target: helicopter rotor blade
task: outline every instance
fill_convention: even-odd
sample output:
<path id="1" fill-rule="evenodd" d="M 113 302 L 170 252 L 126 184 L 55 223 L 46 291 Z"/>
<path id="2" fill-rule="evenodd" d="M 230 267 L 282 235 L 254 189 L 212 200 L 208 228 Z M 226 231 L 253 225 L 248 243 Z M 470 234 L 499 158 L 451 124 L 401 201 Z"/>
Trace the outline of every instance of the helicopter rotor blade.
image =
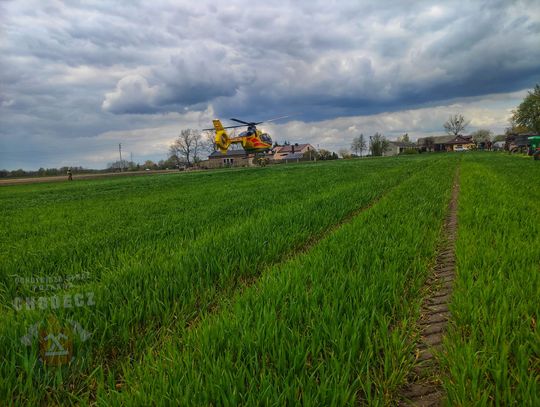
<path id="1" fill-rule="evenodd" d="M 258 125 L 263 123 L 270 122 L 289 117 L 297 115 L 299 113 L 293 113 L 295 114 L 291 114 L 278 117 L 267 120 L 256 122 L 247 122 L 239 119 L 233 118 L 229 119 L 232 121 L 239 123 L 241 123 L 241 125 L 222 127 L 225 129 L 231 129 L 248 126 L 252 126 L 254 127 Z M 209 129 L 202 129 L 205 131 L 215 130 L 211 128 Z"/>
<path id="2" fill-rule="evenodd" d="M 255 125 L 259 123 L 247 122 L 243 121 L 238 119 L 232 118 L 229 120 L 244 124 L 245 125 Z"/>
<path id="3" fill-rule="evenodd" d="M 247 125 L 238 125 L 234 126 L 228 126 L 224 127 L 224 129 L 228 129 L 237 128 L 244 127 Z"/>
<path id="4" fill-rule="evenodd" d="M 245 127 L 245 125 L 238 125 L 234 126 L 228 126 L 222 128 L 224 129 L 232 129 L 241 127 Z M 204 131 L 215 131 L 215 128 L 208 128 L 206 129 L 201 129 Z"/>
<path id="5" fill-rule="evenodd" d="M 295 115 L 297 114 L 288 114 L 290 115 L 279 116 L 281 117 L 274 118 L 267 120 L 263 121 L 266 123 L 266 122 L 270 122 L 285 118 L 290 117 Z"/>

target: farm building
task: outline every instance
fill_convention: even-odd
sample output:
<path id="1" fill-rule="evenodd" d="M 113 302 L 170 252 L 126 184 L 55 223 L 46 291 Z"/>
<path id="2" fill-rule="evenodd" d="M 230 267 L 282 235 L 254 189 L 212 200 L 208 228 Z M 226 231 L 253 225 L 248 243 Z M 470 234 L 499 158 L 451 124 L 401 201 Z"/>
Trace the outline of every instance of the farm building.
<path id="1" fill-rule="evenodd" d="M 252 166 L 252 163 L 254 156 L 253 154 L 247 154 L 244 149 L 230 149 L 224 154 L 219 151 L 215 151 L 208 156 L 208 160 L 201 165 L 208 168 L 235 167 Z"/>
<path id="2" fill-rule="evenodd" d="M 444 136 L 440 136 L 420 138 L 417 140 L 417 144 L 419 151 L 433 151 L 437 152 L 444 151 L 464 151 L 472 149 L 476 147 L 476 145 L 472 139 L 472 136 L 465 136 L 459 135 L 455 136 L 451 135 L 446 135 Z"/>
<path id="3" fill-rule="evenodd" d="M 472 136 L 466 136 L 458 135 L 451 140 L 445 143 L 447 151 L 464 151 L 476 148 L 476 143 L 472 140 Z"/>
<path id="4" fill-rule="evenodd" d="M 274 153 L 272 159 L 277 162 L 284 161 L 294 160 L 298 160 L 302 159 L 307 152 L 311 151 L 315 152 L 315 148 L 309 144 L 300 144 L 296 143 L 291 145 L 279 146 L 274 147 Z"/>
<path id="5" fill-rule="evenodd" d="M 412 150 L 416 149 L 416 145 L 415 144 L 410 142 L 390 141 L 389 144 L 388 150 L 382 155 L 387 156 L 392 156 L 400 154 L 406 151 L 407 150 Z"/>

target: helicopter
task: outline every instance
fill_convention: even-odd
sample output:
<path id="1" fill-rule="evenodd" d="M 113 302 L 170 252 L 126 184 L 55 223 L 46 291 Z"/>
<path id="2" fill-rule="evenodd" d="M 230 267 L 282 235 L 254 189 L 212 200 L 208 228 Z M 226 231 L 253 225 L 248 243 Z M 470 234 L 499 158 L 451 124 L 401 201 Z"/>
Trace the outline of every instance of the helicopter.
<path id="1" fill-rule="evenodd" d="M 216 146 L 222 154 L 226 154 L 228 149 L 231 144 L 241 144 L 246 153 L 247 154 L 254 153 L 256 154 L 266 152 L 272 149 L 272 140 L 269 134 L 263 132 L 255 127 L 258 125 L 265 122 L 273 121 L 284 118 L 289 116 L 281 116 L 281 117 L 259 122 L 249 122 L 233 118 L 229 120 L 242 124 L 238 125 L 224 127 L 219 119 L 214 119 L 213 122 L 214 128 L 203 130 L 208 131 L 215 130 L 215 134 L 214 141 Z M 234 137 L 230 137 L 227 133 L 226 129 L 231 129 L 247 126 L 247 130 Z"/>

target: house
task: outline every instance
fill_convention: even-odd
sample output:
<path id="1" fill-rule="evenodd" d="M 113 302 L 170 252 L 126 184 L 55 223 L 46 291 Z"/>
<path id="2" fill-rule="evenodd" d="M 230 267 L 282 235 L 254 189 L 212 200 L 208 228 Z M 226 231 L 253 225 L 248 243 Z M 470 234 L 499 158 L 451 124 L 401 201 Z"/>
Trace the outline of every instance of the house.
<path id="1" fill-rule="evenodd" d="M 472 139 L 472 136 L 452 135 L 447 135 L 443 136 L 439 136 L 420 138 L 417 140 L 417 144 L 419 151 L 433 151 L 437 152 L 444 151 L 465 151 L 471 149 L 476 148 L 476 145 Z"/>
<path id="2" fill-rule="evenodd" d="M 445 143 L 447 151 L 467 151 L 476 148 L 476 143 L 472 140 L 472 136 L 467 136 L 457 135 L 451 140 Z"/>
<path id="3" fill-rule="evenodd" d="M 445 136 L 437 136 L 421 138 L 417 139 L 417 145 L 420 152 L 433 151 L 437 152 L 440 151 L 447 151 L 446 147 L 446 143 L 455 137 L 451 135 L 447 135 Z"/>
<path id="4" fill-rule="evenodd" d="M 416 149 L 416 145 L 413 143 L 409 142 L 393 141 L 389 141 L 389 145 L 387 150 L 382 154 L 385 156 L 391 156 L 398 155 L 403 153 L 407 150 L 412 150 Z"/>
<path id="5" fill-rule="evenodd" d="M 315 156 L 315 149 L 312 145 L 308 144 L 300 144 L 296 143 L 291 145 L 279 146 L 274 147 L 274 153 L 272 159 L 277 162 L 295 160 L 293 161 L 298 161 L 305 158 L 305 154 L 311 151 L 313 152 L 313 156 Z"/>
<path id="6" fill-rule="evenodd" d="M 204 166 L 208 168 L 236 167 L 254 166 L 253 162 L 254 154 L 247 154 L 244 149 L 240 148 L 241 149 L 230 149 L 224 154 L 219 151 L 215 151 L 208 156 L 208 160 L 204 162 Z"/>

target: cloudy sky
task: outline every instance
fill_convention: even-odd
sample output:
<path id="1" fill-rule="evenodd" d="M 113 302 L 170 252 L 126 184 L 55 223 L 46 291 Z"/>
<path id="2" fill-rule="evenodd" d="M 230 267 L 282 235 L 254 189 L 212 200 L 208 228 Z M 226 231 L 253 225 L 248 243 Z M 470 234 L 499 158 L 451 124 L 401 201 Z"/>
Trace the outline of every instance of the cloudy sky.
<path id="1" fill-rule="evenodd" d="M 392 139 L 405 132 L 414 138 L 442 133 L 442 124 L 452 113 L 463 113 L 471 122 L 469 131 L 485 127 L 497 133 L 504 131 L 511 111 L 540 79 L 540 1 L 361 1 L 357 0 L 265 1 L 108 1 L 0 0 L 0 169 L 33 169 L 66 165 L 101 168 L 118 157 L 118 143 L 122 143 L 125 159 L 132 154 L 135 161 L 166 159 L 167 147 L 181 129 L 210 127 L 212 117 L 261 120 L 289 113 L 297 115 L 265 127 L 277 141 L 307 142 L 334 150 L 348 146 L 355 135 L 380 132 Z"/>

